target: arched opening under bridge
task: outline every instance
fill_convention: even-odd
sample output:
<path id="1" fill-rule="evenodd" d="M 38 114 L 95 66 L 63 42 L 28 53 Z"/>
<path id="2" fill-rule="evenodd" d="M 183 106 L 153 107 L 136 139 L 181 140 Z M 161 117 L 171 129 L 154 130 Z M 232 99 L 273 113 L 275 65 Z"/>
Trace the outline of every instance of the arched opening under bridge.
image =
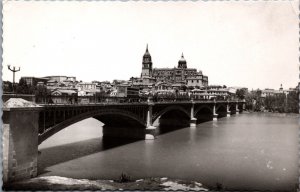
<path id="1" fill-rule="evenodd" d="M 46 140 L 48 138 L 60 131 L 71 125 L 86 119 L 90 118 L 94 118 L 104 123 L 104 127 L 103 136 L 127 137 L 132 138 L 144 139 L 145 122 L 141 118 L 134 114 L 129 112 L 116 109 L 112 109 L 108 111 L 104 110 L 86 112 L 75 116 L 65 120 L 50 127 L 40 132 L 38 139 L 39 144 Z M 139 134 L 136 133 L 139 132 Z"/>
<path id="2" fill-rule="evenodd" d="M 190 119 L 190 115 L 184 108 L 176 106 L 171 106 L 162 111 L 158 117 L 156 118 L 158 119 L 154 119 L 154 125 L 156 125 L 158 126 L 157 130 L 157 134 L 162 134 L 166 133 L 179 129 L 187 127 L 189 127 Z"/>
<path id="3" fill-rule="evenodd" d="M 138 129 L 138 132 L 144 134 L 145 127 L 140 123 L 133 119 L 126 116 L 118 115 L 103 114 L 81 120 L 79 120 L 72 124 L 61 129 L 54 134 L 51 135 L 38 146 L 39 153 L 37 167 L 38 165 L 38 175 L 49 173 L 51 175 L 52 167 L 57 165 L 84 157 L 102 152 L 107 150 L 138 141 L 141 139 L 129 137 L 119 138 L 110 135 L 106 135 L 105 130 L 110 134 L 108 130 L 113 129 L 113 131 L 118 131 L 122 132 L 127 127 L 127 132 L 132 133 L 134 129 Z M 140 134 L 141 138 L 142 134 Z"/>
<path id="4" fill-rule="evenodd" d="M 219 105 L 216 109 L 216 113 L 218 114 L 218 118 L 226 117 L 227 115 L 227 106 L 223 104 L 221 105 Z"/>
<path id="5" fill-rule="evenodd" d="M 195 113 L 195 117 L 197 120 L 197 124 L 213 120 L 213 113 L 212 109 L 208 106 L 201 106 L 201 107 L 196 109 Z"/>

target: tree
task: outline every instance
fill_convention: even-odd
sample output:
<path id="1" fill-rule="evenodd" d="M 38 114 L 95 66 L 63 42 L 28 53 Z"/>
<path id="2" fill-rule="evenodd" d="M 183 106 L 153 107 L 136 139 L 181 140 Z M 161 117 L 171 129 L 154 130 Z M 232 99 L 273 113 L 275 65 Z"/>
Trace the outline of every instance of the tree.
<path id="1" fill-rule="evenodd" d="M 245 88 L 241 88 L 243 89 L 237 89 L 236 91 L 236 95 L 238 99 L 245 99 L 245 97 L 247 92 Z"/>
<path id="2" fill-rule="evenodd" d="M 16 87 L 16 92 L 20 94 L 28 94 L 29 90 L 28 86 L 26 82 L 22 77 L 19 81 L 19 82 Z"/>
<path id="3" fill-rule="evenodd" d="M 3 81 L 3 90 L 4 94 L 6 92 L 13 92 L 13 86 L 11 82 L 9 81 Z"/>
<path id="4" fill-rule="evenodd" d="M 257 91 L 252 91 L 248 93 L 249 92 L 245 91 L 246 92 L 244 97 L 246 101 L 246 109 L 257 111 L 261 111 L 263 108 L 263 101 L 261 97 L 261 91 L 259 90 L 255 90 Z"/>
<path id="5" fill-rule="evenodd" d="M 34 94 L 37 96 L 47 96 L 49 93 L 47 90 L 46 86 L 39 85 L 41 86 L 37 86 L 35 90 L 34 88 Z"/>
<path id="6" fill-rule="evenodd" d="M 299 113 L 299 94 L 298 90 L 297 92 L 295 91 L 290 92 L 287 96 L 287 112 Z"/>
<path id="7" fill-rule="evenodd" d="M 21 94 L 35 94 L 35 95 L 40 91 L 36 90 L 38 89 L 37 86 L 27 84 L 27 83 L 22 77 L 16 87 L 16 93 Z"/>

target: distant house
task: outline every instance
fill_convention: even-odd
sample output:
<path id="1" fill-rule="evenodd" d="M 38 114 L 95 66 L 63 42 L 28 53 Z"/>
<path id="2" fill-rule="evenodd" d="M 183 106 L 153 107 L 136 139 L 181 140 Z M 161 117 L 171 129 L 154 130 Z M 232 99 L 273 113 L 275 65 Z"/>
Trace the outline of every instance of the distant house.
<path id="1" fill-rule="evenodd" d="M 192 94 L 194 98 L 199 99 L 221 99 L 225 100 L 226 99 L 230 96 L 234 95 L 236 93 L 230 88 L 225 88 L 224 86 L 214 85 L 212 86 L 208 86 L 207 89 L 195 89 L 191 91 Z"/>
<path id="2" fill-rule="evenodd" d="M 47 86 L 52 86 L 50 87 L 57 86 L 58 86 L 58 81 L 53 79 L 54 80 L 48 80 L 47 82 Z"/>
<path id="3" fill-rule="evenodd" d="M 76 82 L 76 77 L 72 76 L 61 76 L 58 75 L 54 76 L 47 76 L 42 78 L 47 79 L 48 79 L 48 81 L 50 80 L 51 81 L 53 80 L 57 82 Z"/>
<path id="4" fill-rule="evenodd" d="M 51 99 L 53 103 L 65 104 L 69 104 L 76 103 L 77 99 L 77 90 L 60 89 L 55 89 L 57 90 L 53 90 L 51 93 L 52 96 Z"/>
<path id="5" fill-rule="evenodd" d="M 273 96 L 275 94 L 275 90 L 273 89 L 267 89 L 269 88 L 266 89 L 261 91 L 261 97 Z"/>
<path id="6" fill-rule="evenodd" d="M 77 91 L 75 90 L 70 90 L 60 89 L 56 89 L 58 90 L 53 90 L 55 91 L 51 92 L 51 95 L 56 96 L 77 96 Z"/>
<path id="7" fill-rule="evenodd" d="M 76 87 L 78 91 L 78 96 L 92 96 L 96 94 L 97 90 L 97 84 L 95 83 L 81 83 L 83 82 L 76 84 Z M 100 90 L 97 91 L 100 92 Z"/>
<path id="8" fill-rule="evenodd" d="M 58 82 L 61 82 L 67 80 L 67 76 L 45 76 L 47 77 L 43 77 L 49 80 L 54 80 Z"/>
<path id="9" fill-rule="evenodd" d="M 161 81 L 155 84 L 155 91 L 157 92 L 161 91 L 168 90 L 172 89 L 172 85 L 170 83 L 162 82 Z"/>
<path id="10" fill-rule="evenodd" d="M 117 90 L 114 90 L 110 92 L 110 96 L 113 97 L 117 97 Z"/>
<path id="11" fill-rule="evenodd" d="M 272 96 L 276 95 L 283 94 L 287 95 L 292 92 L 297 91 L 297 89 L 295 88 L 289 88 L 288 90 L 284 90 L 281 84 L 281 88 L 280 86 L 279 90 L 269 89 L 267 88 L 261 91 L 261 97 L 264 98 L 268 96 Z"/>

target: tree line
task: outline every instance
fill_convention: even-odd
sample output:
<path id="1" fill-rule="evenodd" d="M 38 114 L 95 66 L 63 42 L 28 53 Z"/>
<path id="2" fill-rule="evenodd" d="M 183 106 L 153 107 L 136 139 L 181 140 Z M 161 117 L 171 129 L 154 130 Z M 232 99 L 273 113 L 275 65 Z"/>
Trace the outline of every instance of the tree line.
<path id="1" fill-rule="evenodd" d="M 27 84 L 25 80 L 21 78 L 19 82 L 14 84 L 9 81 L 3 81 L 3 93 L 7 93 L 24 94 L 28 94 L 38 96 L 45 96 L 50 95 L 49 89 L 48 91 L 46 87 L 47 86 L 39 86 Z"/>
<path id="2" fill-rule="evenodd" d="M 236 93 L 238 98 L 241 99 L 245 99 L 246 103 L 246 108 L 247 110 L 256 111 L 267 111 L 271 112 L 290 113 L 299 113 L 299 90 L 291 91 L 288 94 L 284 93 L 276 93 L 272 95 L 268 95 L 264 97 L 262 97 L 262 91 L 260 90 L 253 91 L 249 92 L 245 89 L 238 89 Z"/>

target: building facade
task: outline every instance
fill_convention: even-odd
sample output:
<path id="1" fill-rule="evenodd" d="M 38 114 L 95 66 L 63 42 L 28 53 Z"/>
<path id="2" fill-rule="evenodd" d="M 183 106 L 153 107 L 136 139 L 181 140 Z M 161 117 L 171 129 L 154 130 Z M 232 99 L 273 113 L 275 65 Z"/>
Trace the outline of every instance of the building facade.
<path id="1" fill-rule="evenodd" d="M 81 82 L 76 85 L 76 87 L 78 91 L 78 96 L 92 96 L 96 94 L 96 92 L 100 92 L 100 90 L 97 90 L 97 84 L 95 83 L 85 83 Z"/>
<path id="2" fill-rule="evenodd" d="M 23 79 L 27 84 L 28 85 L 36 86 L 39 82 L 41 82 L 45 84 L 46 84 L 48 80 L 47 78 L 33 77 L 21 77 L 21 79 Z"/>
<path id="3" fill-rule="evenodd" d="M 146 51 L 143 57 L 142 68 L 141 78 L 144 85 L 156 83 L 154 82 L 164 82 L 174 84 L 181 84 L 196 87 L 194 86 L 204 87 L 208 86 L 208 77 L 203 75 L 201 71 L 197 71 L 197 69 L 193 68 L 189 68 L 187 67 L 187 63 L 185 59 L 183 54 L 178 62 L 178 66 L 173 68 L 152 68 L 152 61 L 151 56 L 148 49 L 148 44 L 146 50 Z"/>

